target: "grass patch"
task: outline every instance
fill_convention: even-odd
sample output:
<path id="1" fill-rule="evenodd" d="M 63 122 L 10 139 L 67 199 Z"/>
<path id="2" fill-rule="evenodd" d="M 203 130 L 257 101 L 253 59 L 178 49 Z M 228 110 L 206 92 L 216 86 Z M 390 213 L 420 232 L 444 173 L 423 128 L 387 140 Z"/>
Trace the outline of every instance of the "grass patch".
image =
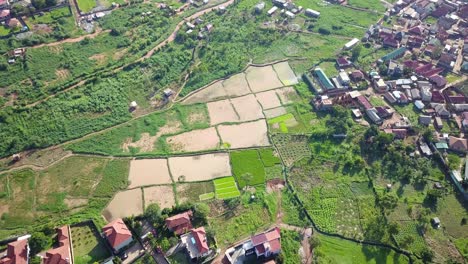
<path id="1" fill-rule="evenodd" d="M 299 250 L 301 246 L 301 236 L 298 232 L 294 231 L 286 230 L 282 229 L 281 232 L 281 245 L 282 253 L 284 257 L 284 264 L 292 264 L 301 263 L 301 258 L 299 254 Z"/>
<path id="2" fill-rule="evenodd" d="M 370 103 L 374 106 L 379 106 L 383 107 L 387 105 L 386 104 L 384 100 L 379 96 L 371 96 L 370 99 Z"/>
<path id="3" fill-rule="evenodd" d="M 213 192 L 209 192 L 211 193 L 207 193 L 199 195 L 199 200 L 202 201 L 209 200 L 215 198 L 215 193 Z"/>
<path id="4" fill-rule="evenodd" d="M 266 180 L 276 179 L 281 178 L 279 179 L 283 178 L 283 169 L 281 165 L 274 165 L 276 166 L 266 167 L 265 168 Z"/>
<path id="5" fill-rule="evenodd" d="M 71 228 L 71 232 L 73 241 L 73 249 L 77 264 L 91 263 L 95 263 L 103 260 L 109 257 L 110 253 L 107 249 L 102 238 L 96 233 L 92 229 L 89 225 L 83 225 L 81 226 L 76 226 Z"/>
<path id="6" fill-rule="evenodd" d="M 232 170 L 235 177 L 238 183 L 240 188 L 242 188 L 248 185 L 253 186 L 257 185 L 264 184 L 265 180 L 265 170 L 262 162 L 257 151 L 258 150 L 246 150 L 242 151 L 233 151 L 230 156 L 231 158 Z"/>
<path id="7" fill-rule="evenodd" d="M 315 249 L 315 253 L 321 263 L 341 263 L 345 264 L 350 263 L 373 263 L 378 264 L 385 263 L 389 264 L 408 263 L 409 261 L 406 256 L 398 254 L 391 250 L 373 246 L 368 246 L 336 238 L 320 235 L 317 236 L 321 244 Z"/>
<path id="8" fill-rule="evenodd" d="M 270 148 L 266 148 L 264 149 L 260 149 L 258 150 L 262 161 L 265 167 L 271 167 L 276 165 L 281 164 L 281 160 L 275 155 L 274 150 L 275 149 Z"/>
<path id="9" fill-rule="evenodd" d="M 77 0 L 78 7 L 79 9 L 82 13 L 86 13 L 90 11 L 95 7 L 96 7 L 96 1 L 94 0 Z"/>

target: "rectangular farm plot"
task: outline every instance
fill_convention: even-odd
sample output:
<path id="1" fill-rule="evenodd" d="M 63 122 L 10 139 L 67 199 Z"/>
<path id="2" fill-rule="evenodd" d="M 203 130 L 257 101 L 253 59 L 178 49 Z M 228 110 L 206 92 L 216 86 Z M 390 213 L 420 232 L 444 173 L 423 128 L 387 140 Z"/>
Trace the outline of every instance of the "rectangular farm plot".
<path id="1" fill-rule="evenodd" d="M 231 102 L 239 116 L 241 122 L 242 121 L 249 121 L 264 118 L 260 104 L 259 104 L 254 95 L 250 94 L 248 95 L 231 99 Z"/>
<path id="2" fill-rule="evenodd" d="M 194 202 L 198 200 L 201 195 L 203 195 L 214 192 L 214 188 L 213 183 L 212 181 L 208 181 L 204 182 L 200 182 L 182 183 L 178 183 L 176 186 L 176 196 L 179 204 L 186 202 Z M 213 197 L 214 199 L 214 195 L 213 193 Z"/>
<path id="3" fill-rule="evenodd" d="M 275 91 L 267 91 L 265 92 L 257 93 L 255 96 L 260 103 L 263 109 L 269 109 L 279 107 L 281 106 L 281 103 Z"/>
<path id="4" fill-rule="evenodd" d="M 143 205 L 142 192 L 140 188 L 135 189 L 123 191 L 116 194 L 112 200 L 104 210 L 103 214 L 107 221 L 112 221 L 118 218 L 122 218 L 126 217 L 135 216 L 143 214 Z"/>
<path id="5" fill-rule="evenodd" d="M 249 84 L 250 89 L 255 93 L 282 87 L 283 85 L 278 78 L 276 73 L 271 66 L 266 66 L 264 67 L 250 67 L 246 70 L 246 74 L 247 80 Z"/>
<path id="6" fill-rule="evenodd" d="M 264 184 L 265 180 L 265 171 L 264 166 L 256 149 L 250 150 L 237 151 L 231 152 L 231 161 L 233 173 L 238 183 L 241 189 L 247 185 L 252 186 L 262 184 Z"/>
<path id="7" fill-rule="evenodd" d="M 235 177 L 227 177 L 225 178 L 217 179 L 212 182 L 214 182 L 216 198 L 219 199 L 229 199 L 234 198 L 240 196 L 240 192 L 238 188 L 237 189 L 237 184 L 234 178 Z"/>
<path id="8" fill-rule="evenodd" d="M 268 133 L 266 123 L 264 119 L 256 121 L 233 125 L 218 125 L 218 131 L 224 144 L 229 144 L 231 148 L 245 148 L 259 146 L 269 146 L 270 144 L 268 137 Z"/>
<path id="9" fill-rule="evenodd" d="M 230 101 L 228 100 L 220 100 L 222 101 L 211 102 L 207 104 L 207 106 L 210 118 L 210 123 L 211 125 L 215 125 L 227 122 L 238 122 L 239 118 L 232 105 Z"/>
<path id="10" fill-rule="evenodd" d="M 226 98 L 227 96 L 226 90 L 224 88 L 221 81 L 218 81 L 206 87 L 201 89 L 195 93 L 191 95 L 186 99 L 184 101 L 185 104 L 203 103 L 206 102 L 214 101 L 219 99 Z"/>
<path id="11" fill-rule="evenodd" d="M 280 63 L 274 64 L 273 67 L 279 78 L 283 84 L 284 86 L 293 85 L 297 84 L 298 82 L 297 78 L 293 71 L 288 63 L 289 62 L 282 62 Z"/>
<path id="12" fill-rule="evenodd" d="M 245 95 L 250 93 L 251 92 L 248 85 L 245 74 L 244 72 L 234 75 L 226 80 L 222 83 L 224 87 L 225 93 L 230 97 L 235 97 Z"/>
<path id="13" fill-rule="evenodd" d="M 288 133 L 288 128 L 298 125 L 298 123 L 295 118 L 293 114 L 289 113 L 287 114 L 270 119 L 268 119 L 268 124 L 271 125 L 272 129 L 274 130 L 278 130 L 278 129 L 283 133 Z"/>
<path id="14" fill-rule="evenodd" d="M 299 95 L 298 95 L 293 87 L 286 87 L 284 88 L 275 90 L 280 99 L 282 104 L 284 105 L 292 103 L 300 99 Z"/>
<path id="15" fill-rule="evenodd" d="M 186 182 L 205 181 L 214 179 L 231 175 L 231 166 L 229 160 L 229 155 L 226 153 L 213 153 L 215 154 L 210 154 L 182 157 L 173 157 L 169 158 L 169 165 L 171 173 L 175 180 Z"/>
<path id="16" fill-rule="evenodd" d="M 277 117 L 283 115 L 287 113 L 286 108 L 281 106 L 281 107 L 271 109 L 267 110 L 264 111 L 264 113 L 265 117 L 269 119 L 272 118 Z"/>
<path id="17" fill-rule="evenodd" d="M 171 151 L 176 152 L 192 152 L 206 150 L 217 149 L 220 144 L 220 140 L 216 131 L 215 127 L 210 127 L 210 128 L 198 130 L 194 130 L 166 138 L 166 141 Z"/>
<path id="18" fill-rule="evenodd" d="M 151 185 L 164 184 L 171 184 L 172 182 L 169 171 L 166 159 L 144 159 L 140 160 L 132 160 L 130 164 L 130 169 L 129 178 L 130 184 L 128 188 L 132 188 Z"/>
<path id="19" fill-rule="evenodd" d="M 148 187 L 143 189 L 144 200 L 145 208 L 149 206 L 150 204 L 154 203 L 158 204 L 161 209 L 166 208 L 171 208 L 176 205 L 174 191 L 172 185 L 168 185 L 164 186 L 156 186 Z"/>

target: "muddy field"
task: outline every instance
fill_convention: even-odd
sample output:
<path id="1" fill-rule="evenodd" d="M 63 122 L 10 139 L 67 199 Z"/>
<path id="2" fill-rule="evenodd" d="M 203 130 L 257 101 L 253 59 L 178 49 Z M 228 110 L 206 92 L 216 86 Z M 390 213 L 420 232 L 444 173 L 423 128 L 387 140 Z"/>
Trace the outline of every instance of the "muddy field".
<path id="1" fill-rule="evenodd" d="M 248 95 L 231 99 L 231 102 L 233 105 L 240 118 L 240 121 L 247 121 L 256 120 L 264 117 L 262 111 L 262 109 L 260 105 L 253 94 Z"/>
<path id="2" fill-rule="evenodd" d="M 208 103 L 207 106 L 210 118 L 210 125 L 214 125 L 226 122 L 238 122 L 239 120 L 238 116 L 233 107 L 230 101 L 226 99 L 227 100 L 224 100 L 213 102 Z"/>
<path id="3" fill-rule="evenodd" d="M 169 166 L 174 180 L 182 182 L 205 181 L 225 176 L 231 175 L 231 169 L 229 157 L 228 153 L 213 153 L 215 154 L 210 154 L 182 157 L 173 157 L 169 158 Z"/>
<path id="4" fill-rule="evenodd" d="M 246 71 L 246 75 L 249 86 L 253 93 L 269 90 L 276 88 L 282 87 L 283 85 L 277 76 L 276 72 L 274 71 L 272 66 L 268 66 L 264 67 L 249 67 Z"/>
<path id="5" fill-rule="evenodd" d="M 144 159 L 140 160 L 132 160 L 130 164 L 130 169 L 129 178 L 130 184 L 128 188 L 132 188 L 151 185 L 164 184 L 171 184 L 172 182 L 169 172 L 166 159 Z"/>
<path id="6" fill-rule="evenodd" d="M 265 116 L 267 119 L 277 117 L 283 115 L 287 113 L 286 108 L 282 106 L 277 108 L 271 109 L 264 111 Z"/>
<path id="7" fill-rule="evenodd" d="M 259 120 L 257 121 L 251 122 L 234 125 L 222 125 L 218 126 L 218 131 L 221 137 L 223 142 L 230 144 L 230 148 L 243 148 L 259 146 L 266 146 L 270 145 L 267 133 L 267 126 L 265 120 Z"/>
<path id="8" fill-rule="evenodd" d="M 278 97 L 275 91 L 274 90 L 270 90 L 272 91 L 269 91 L 258 93 L 255 95 L 257 99 L 261 105 L 264 110 L 267 109 L 275 108 L 281 106 L 281 102 Z"/>
<path id="9" fill-rule="evenodd" d="M 223 87 L 222 82 L 223 81 L 218 81 L 213 84 L 206 87 L 202 89 L 185 99 L 184 102 L 186 104 L 200 103 L 214 101 L 220 99 L 227 98 L 227 94 Z"/>
<path id="10" fill-rule="evenodd" d="M 145 207 L 153 203 L 157 203 L 160 207 L 161 209 L 166 208 L 171 208 L 176 205 L 175 201 L 175 197 L 172 185 L 167 185 L 169 186 L 156 186 L 148 187 L 143 189 L 144 201 Z"/>
<path id="11" fill-rule="evenodd" d="M 134 215 L 139 215 L 143 214 L 143 202 L 141 188 L 131 190 L 123 191 L 116 194 L 113 199 L 105 209 L 104 208 L 103 215 L 108 222 L 112 221 L 118 218 L 122 218 L 127 217 Z"/>
<path id="12" fill-rule="evenodd" d="M 286 104 L 292 103 L 299 98 L 298 94 L 296 92 L 293 87 L 286 87 L 284 88 L 275 90 L 278 95 L 283 105 Z"/>
<path id="13" fill-rule="evenodd" d="M 277 75 L 284 86 L 293 85 L 297 84 L 298 82 L 297 78 L 293 71 L 288 63 L 289 62 L 283 62 L 275 64 L 274 63 L 273 67 Z"/>
<path id="14" fill-rule="evenodd" d="M 198 130 L 194 130 L 173 136 L 167 138 L 166 141 L 172 152 L 190 152 L 206 150 L 217 149 L 220 144 L 220 140 L 214 127 L 210 127 L 210 128 Z"/>
<path id="15" fill-rule="evenodd" d="M 248 94 L 251 92 L 250 90 L 247 82 L 245 73 L 240 73 L 235 75 L 224 81 L 223 82 L 224 89 L 229 97 L 236 97 Z"/>

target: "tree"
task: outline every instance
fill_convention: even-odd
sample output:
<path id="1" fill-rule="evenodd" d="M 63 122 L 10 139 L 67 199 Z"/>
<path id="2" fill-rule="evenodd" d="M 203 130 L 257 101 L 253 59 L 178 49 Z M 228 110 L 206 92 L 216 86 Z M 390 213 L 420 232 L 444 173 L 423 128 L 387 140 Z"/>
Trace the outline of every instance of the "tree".
<path id="1" fill-rule="evenodd" d="M 396 223 L 390 223 L 388 226 L 388 230 L 391 235 L 397 235 L 400 231 L 400 226 L 399 224 L 395 222 Z"/>
<path id="2" fill-rule="evenodd" d="M 355 46 L 352 50 L 352 55 L 351 60 L 353 61 L 357 61 L 360 55 L 362 49 L 362 45 L 359 45 Z"/>
<path id="3" fill-rule="evenodd" d="M 404 236 L 401 242 L 400 241 L 401 246 L 406 247 L 407 247 L 415 241 L 413 240 L 415 240 L 413 236 L 407 234 L 407 235 Z"/>
<path id="4" fill-rule="evenodd" d="M 210 212 L 210 208 L 207 204 L 201 203 L 199 203 L 194 206 L 194 218 L 199 220 L 203 222 L 206 222 L 206 219 L 208 215 Z"/>
<path id="5" fill-rule="evenodd" d="M 40 9 L 46 7 L 46 3 L 45 0 L 32 0 L 32 2 L 31 2 L 33 6 L 37 9 Z"/>
<path id="6" fill-rule="evenodd" d="M 461 161 L 459 156 L 455 154 L 449 154 L 448 157 L 447 157 L 450 170 L 458 170 L 460 166 L 460 161 Z"/>
<path id="7" fill-rule="evenodd" d="M 33 233 L 29 241 L 30 251 L 31 249 L 31 255 L 35 255 L 45 249 L 49 247 L 52 243 L 52 239 L 41 232 L 35 232 L 37 233 Z"/>
<path id="8" fill-rule="evenodd" d="M 35 256 L 31 258 L 30 257 L 30 262 L 28 263 L 33 264 L 40 264 L 42 263 L 42 259 L 40 257 L 36 256 Z"/>
<path id="9" fill-rule="evenodd" d="M 57 0 L 45 0 L 46 5 L 49 6 L 53 6 L 57 5 Z"/>
<path id="10" fill-rule="evenodd" d="M 379 197 L 379 204 L 385 209 L 390 210 L 394 209 L 397 205 L 398 201 L 398 197 L 393 193 L 389 192 L 391 193 L 387 193 Z"/>
<path id="11" fill-rule="evenodd" d="M 158 204 L 154 203 L 151 203 L 146 209 L 144 215 L 150 221 L 154 224 L 154 223 L 158 223 L 162 220 L 161 215 L 161 210 Z"/>
<path id="12" fill-rule="evenodd" d="M 434 255 L 433 251 L 426 247 L 422 250 L 421 255 L 421 257 L 424 262 L 424 263 L 428 263 L 432 262 L 432 260 L 434 256 Z"/>
<path id="13" fill-rule="evenodd" d="M 425 201 L 430 204 L 435 205 L 437 202 L 438 198 L 442 197 L 442 190 L 434 189 L 430 189 L 432 190 L 428 190 L 425 199 Z"/>

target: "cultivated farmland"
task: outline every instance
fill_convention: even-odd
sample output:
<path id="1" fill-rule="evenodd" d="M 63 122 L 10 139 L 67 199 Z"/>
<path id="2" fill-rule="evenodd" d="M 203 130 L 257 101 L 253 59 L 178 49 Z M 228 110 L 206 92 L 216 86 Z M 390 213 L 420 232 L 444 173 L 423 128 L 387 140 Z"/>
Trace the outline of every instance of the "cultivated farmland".
<path id="1" fill-rule="evenodd" d="M 233 177 L 225 177 L 227 178 L 223 178 L 217 179 L 213 181 L 215 188 L 215 190 L 216 198 L 224 200 L 225 199 L 229 199 L 234 198 L 240 196 L 240 193 L 238 187 L 237 189 L 237 184 Z"/>
<path id="2" fill-rule="evenodd" d="M 259 146 L 266 146 L 270 145 L 267 133 L 267 129 L 265 119 L 256 121 L 234 125 L 222 125 L 218 126 L 218 131 L 224 144 L 229 144 L 231 148 L 243 148 Z"/>
<path id="3" fill-rule="evenodd" d="M 203 198 L 207 198 L 211 195 L 204 195 L 215 192 L 214 191 L 213 181 L 207 181 L 205 182 L 180 183 L 176 183 L 176 190 L 177 200 L 179 204 L 186 202 L 192 202 L 200 200 L 200 195 Z M 214 199 L 214 193 L 212 197 Z"/>
<path id="4" fill-rule="evenodd" d="M 279 107 L 281 106 L 281 103 L 275 91 L 271 90 L 272 91 L 269 91 L 258 93 L 255 95 L 257 99 L 262 106 L 263 110 Z"/>
<path id="5" fill-rule="evenodd" d="M 272 66 L 267 66 L 263 67 L 249 67 L 246 71 L 246 77 L 250 88 L 254 93 L 273 89 L 278 88 L 283 86 Z"/>
<path id="6" fill-rule="evenodd" d="M 287 112 L 285 107 L 280 106 L 280 107 L 275 108 L 264 111 L 265 117 L 268 118 L 272 118 L 286 114 Z"/>
<path id="7" fill-rule="evenodd" d="M 183 182 L 206 181 L 225 176 L 231 175 L 231 167 L 229 161 L 229 155 L 226 153 L 217 153 L 213 154 L 209 154 L 183 157 L 173 157 L 169 158 L 169 167 L 172 175 L 175 181 Z"/>
<path id="8" fill-rule="evenodd" d="M 273 65 L 273 68 L 277 74 L 284 86 L 293 85 L 297 84 L 298 82 L 296 75 L 294 73 L 288 63 L 289 62 L 282 62 Z"/>
<path id="9" fill-rule="evenodd" d="M 194 130 L 187 132 L 182 133 L 174 136 L 167 137 L 166 142 L 172 152 L 191 152 L 207 150 L 216 149 L 220 146 L 220 140 L 216 131 L 214 127 L 204 129 L 198 130 Z"/>
<path id="10" fill-rule="evenodd" d="M 273 145 L 274 144 L 278 150 L 281 157 L 287 166 L 291 166 L 295 162 L 303 158 L 309 157 L 311 154 L 309 147 L 307 143 L 308 138 L 304 136 L 294 135 L 280 134 L 276 134 L 272 136 Z"/>
<path id="11" fill-rule="evenodd" d="M 103 212 L 103 214 L 107 221 L 111 221 L 120 218 L 128 217 L 134 215 L 141 215 L 143 212 L 143 207 L 142 190 L 139 188 L 136 189 L 128 190 L 117 193 L 112 200 L 107 206 Z"/>
<path id="12" fill-rule="evenodd" d="M 129 188 L 132 188 L 144 186 L 162 184 L 169 184 L 173 182 L 170 176 L 168 167 L 167 163 L 167 159 L 143 159 L 141 160 L 132 160 L 130 164 L 130 168 L 129 179 L 130 183 Z"/>
<path id="13" fill-rule="evenodd" d="M 257 151 L 258 150 L 244 150 L 242 151 L 237 151 L 231 152 L 231 160 L 233 175 L 235 176 L 240 188 L 244 187 L 247 185 L 252 186 L 262 184 L 264 184 L 265 180 L 265 171 L 264 166 Z"/>
<path id="14" fill-rule="evenodd" d="M 293 87 L 287 87 L 283 88 L 275 90 L 279 97 L 283 105 L 292 103 L 295 101 L 299 100 L 300 98 Z"/>
<path id="15" fill-rule="evenodd" d="M 262 111 L 262 109 L 260 105 L 253 94 L 248 95 L 231 99 L 230 100 L 239 116 L 240 120 L 240 121 L 244 122 L 247 121 L 256 120 L 264 117 Z"/>
<path id="16" fill-rule="evenodd" d="M 153 203 L 159 204 L 160 208 L 171 208 L 176 205 L 174 190 L 172 185 L 168 185 L 164 186 L 156 186 L 148 187 L 143 189 L 144 201 L 144 203 L 145 207 Z"/>
<path id="17" fill-rule="evenodd" d="M 227 122 L 238 122 L 239 118 L 233 107 L 231 103 L 228 99 L 224 100 L 218 101 L 208 103 L 207 106 L 210 118 L 210 125 L 214 125 Z"/>

